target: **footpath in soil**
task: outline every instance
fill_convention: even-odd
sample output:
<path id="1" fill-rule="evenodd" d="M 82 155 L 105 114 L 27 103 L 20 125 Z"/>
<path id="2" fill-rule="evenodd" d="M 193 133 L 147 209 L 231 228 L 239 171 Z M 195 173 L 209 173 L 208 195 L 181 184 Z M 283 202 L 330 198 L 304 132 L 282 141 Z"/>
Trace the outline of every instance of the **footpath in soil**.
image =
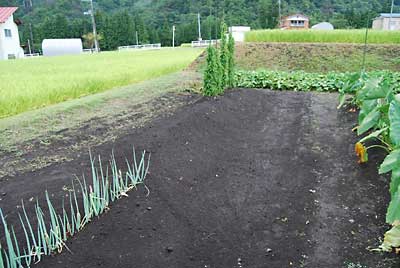
<path id="1" fill-rule="evenodd" d="M 219 98 L 203 98 L 178 110 L 175 114 L 159 119 L 113 142 L 93 148 L 94 153 L 106 158 L 114 149 L 118 162 L 123 163 L 125 158 L 131 155 L 132 146 L 150 151 L 152 160 L 147 185 L 151 191 L 148 197 L 142 187 L 112 205 L 111 210 L 91 223 L 67 244 L 73 254 L 66 250 L 60 255 L 45 258 L 37 267 L 67 267 L 148 268 L 152 267 L 173 268 L 186 267 L 229 268 L 233 267 L 270 268 L 298 267 L 353 268 L 399 267 L 400 263 L 392 255 L 372 253 L 366 248 L 379 245 L 379 239 L 388 227 L 384 225 L 384 216 L 389 197 L 387 179 L 377 174 L 377 164 L 383 159 L 379 152 L 371 154 L 371 161 L 362 167 L 358 165 L 352 149 L 357 138 L 351 131 L 356 121 L 356 114 L 337 110 L 337 95 L 236 89 Z M 37 171 L 20 175 L 0 184 L 1 191 L 9 193 L 1 198 L 0 205 L 11 218 L 20 197 L 28 200 L 32 196 L 42 196 L 45 188 L 57 196 L 64 185 L 68 185 L 73 175 L 89 171 L 88 152 L 81 152 L 82 156 L 73 161 L 50 166 Z"/>

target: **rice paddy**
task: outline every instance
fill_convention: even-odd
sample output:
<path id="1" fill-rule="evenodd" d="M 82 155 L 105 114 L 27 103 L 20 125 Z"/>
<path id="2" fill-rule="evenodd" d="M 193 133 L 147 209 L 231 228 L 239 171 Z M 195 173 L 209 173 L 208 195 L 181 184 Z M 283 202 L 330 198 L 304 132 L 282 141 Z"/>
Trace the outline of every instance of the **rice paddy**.
<path id="1" fill-rule="evenodd" d="M 283 42 L 306 43 L 364 43 L 365 39 L 365 30 L 335 30 L 331 31 L 319 30 L 256 30 L 247 33 L 245 38 L 246 42 Z M 375 44 L 400 44 L 400 35 L 398 31 L 386 31 L 370 30 L 368 34 L 368 43 Z"/>
<path id="2" fill-rule="evenodd" d="M 0 61 L 0 118 L 5 117 L 68 100 L 104 91 L 113 88 L 139 82 L 182 70 L 198 57 L 203 50 L 187 48 L 177 48 L 175 49 L 164 49 L 156 51 L 114 52 L 105 52 L 98 54 L 86 54 L 74 56 L 65 56 L 49 58 L 45 57 L 11 61 Z"/>

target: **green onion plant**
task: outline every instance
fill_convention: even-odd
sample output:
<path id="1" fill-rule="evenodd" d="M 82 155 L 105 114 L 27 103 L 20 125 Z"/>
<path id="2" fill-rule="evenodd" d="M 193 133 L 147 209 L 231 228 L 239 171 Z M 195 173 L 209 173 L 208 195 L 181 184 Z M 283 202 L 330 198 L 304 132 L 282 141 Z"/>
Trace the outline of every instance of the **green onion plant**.
<path id="1" fill-rule="evenodd" d="M 95 217 L 97 217 L 109 209 L 110 203 L 127 195 L 127 193 L 141 184 L 148 190 L 148 188 L 144 185 L 144 181 L 148 173 L 150 161 L 150 155 L 146 151 L 142 152 L 140 159 L 137 156 L 133 147 L 133 162 L 131 163 L 126 159 L 127 170 L 124 174 L 118 167 L 114 154 L 113 152 L 109 164 L 104 171 L 102 165 L 102 161 L 100 156 L 95 160 L 90 153 L 92 179 L 90 186 L 83 175 L 82 180 L 76 178 L 79 185 L 77 191 L 73 182 L 72 189 L 68 192 L 67 205 L 63 197 L 61 205 L 61 212 L 58 212 L 54 206 L 49 193 L 45 190 L 45 200 L 47 207 L 46 214 L 37 199 L 34 205 L 34 212 L 35 216 L 31 219 L 27 213 L 23 200 L 21 208 L 23 213 L 18 213 L 19 222 L 19 226 L 22 231 L 21 237 L 17 237 L 14 227 L 7 222 L 6 216 L 0 207 L 0 219 L 2 227 L 5 247 L 0 244 L 0 268 L 18 268 L 29 267 L 33 264 L 41 261 L 43 255 L 48 255 L 61 252 L 65 248 L 69 250 L 66 245 L 66 241 L 78 232 Z M 78 200 L 77 193 L 81 193 L 82 199 Z M 36 230 L 32 227 L 36 225 Z"/>

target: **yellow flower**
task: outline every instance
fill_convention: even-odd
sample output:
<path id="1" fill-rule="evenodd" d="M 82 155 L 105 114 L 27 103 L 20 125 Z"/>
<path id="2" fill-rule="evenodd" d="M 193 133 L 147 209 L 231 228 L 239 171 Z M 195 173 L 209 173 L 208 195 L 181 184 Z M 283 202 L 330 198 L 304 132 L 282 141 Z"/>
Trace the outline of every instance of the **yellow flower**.
<path id="1" fill-rule="evenodd" d="M 368 160 L 368 155 L 367 151 L 365 147 L 362 143 L 358 142 L 355 146 L 355 151 L 357 155 L 359 158 L 359 163 L 366 163 Z"/>

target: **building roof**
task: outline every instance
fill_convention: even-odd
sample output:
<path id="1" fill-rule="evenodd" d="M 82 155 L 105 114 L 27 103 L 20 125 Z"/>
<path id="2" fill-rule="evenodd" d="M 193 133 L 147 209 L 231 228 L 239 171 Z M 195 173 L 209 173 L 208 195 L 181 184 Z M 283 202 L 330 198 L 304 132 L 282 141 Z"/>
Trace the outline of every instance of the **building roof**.
<path id="1" fill-rule="evenodd" d="M 392 13 L 394 14 L 386 13 L 381 13 L 379 18 L 391 18 L 389 17 L 396 18 L 400 18 L 400 13 Z"/>
<path id="2" fill-rule="evenodd" d="M 309 20 L 309 17 L 303 14 L 297 13 L 296 14 L 292 14 L 282 18 L 282 20 Z"/>
<path id="3" fill-rule="evenodd" d="M 19 8 L 15 7 L 0 7 L 0 23 L 3 23 L 7 21 L 9 17 L 13 15 L 13 13 Z"/>

